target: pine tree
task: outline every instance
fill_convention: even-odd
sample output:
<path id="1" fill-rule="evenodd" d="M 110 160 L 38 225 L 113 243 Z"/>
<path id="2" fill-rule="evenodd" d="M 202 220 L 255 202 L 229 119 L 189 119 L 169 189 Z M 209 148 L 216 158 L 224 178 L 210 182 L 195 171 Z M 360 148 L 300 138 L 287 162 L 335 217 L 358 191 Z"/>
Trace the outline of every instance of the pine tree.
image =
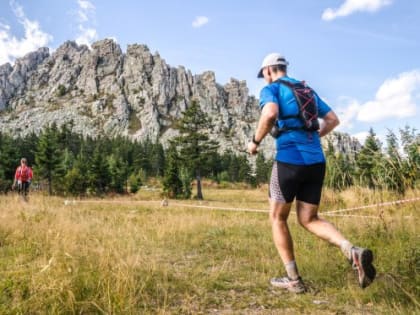
<path id="1" fill-rule="evenodd" d="M 402 195 L 405 191 L 405 182 L 403 168 L 403 163 L 402 159 L 398 150 L 399 149 L 398 140 L 395 134 L 389 129 L 386 139 L 387 147 L 387 157 L 383 161 L 383 167 L 382 171 L 383 179 L 386 188 L 399 192 Z"/>
<path id="2" fill-rule="evenodd" d="M 51 127 L 47 127 L 41 134 L 37 146 L 35 159 L 36 163 L 36 169 L 38 173 L 39 178 L 47 180 L 48 186 L 48 191 L 50 196 L 54 190 L 53 184 L 62 184 L 62 179 L 64 175 L 63 164 L 63 155 L 60 149 L 58 141 L 58 132 L 57 127 L 54 123 Z M 58 186 L 56 190 L 61 190 Z"/>
<path id="3" fill-rule="evenodd" d="M 256 158 L 256 184 L 258 185 L 264 183 L 268 183 L 270 177 L 271 165 L 270 161 L 266 161 L 264 155 L 262 154 L 258 154 Z"/>
<path id="4" fill-rule="evenodd" d="M 237 157 L 239 164 L 239 174 L 238 172 L 239 177 L 239 181 L 244 182 L 245 182 L 254 186 L 255 186 L 256 180 L 255 182 L 255 177 L 252 173 L 252 169 L 246 156 L 244 155 L 240 155 Z"/>
<path id="5" fill-rule="evenodd" d="M 4 179 L 7 184 L 8 181 L 11 186 L 15 173 L 15 169 L 19 164 L 19 160 L 20 158 L 17 152 L 16 143 L 20 143 L 20 139 L 16 140 L 12 139 L 9 135 L 0 133 L 0 178 Z"/>
<path id="6" fill-rule="evenodd" d="M 184 199 L 188 199 L 191 197 L 192 193 L 192 187 L 191 183 L 194 177 L 190 169 L 189 169 L 185 167 L 181 167 L 179 171 L 179 179 L 181 180 L 182 186 L 182 196 Z"/>
<path id="7" fill-rule="evenodd" d="M 223 171 L 222 158 L 217 152 L 208 155 L 208 163 L 207 168 L 205 171 L 205 175 L 214 180 L 218 182 L 219 180 L 219 174 Z"/>
<path id="8" fill-rule="evenodd" d="M 337 189 L 336 184 L 335 186 L 337 175 L 337 166 L 335 153 L 334 148 L 332 143 L 328 138 L 327 143 L 327 148 L 325 152 L 326 162 L 326 170 L 324 182 L 326 186 L 333 189 Z"/>
<path id="9" fill-rule="evenodd" d="M 35 162 L 35 155 L 38 141 L 39 137 L 34 133 L 32 131 L 32 133 L 23 138 L 20 137 L 16 139 L 15 143 L 17 144 L 17 148 L 18 156 L 20 157 L 24 157 L 27 159 L 29 167 L 30 166 Z"/>
<path id="10" fill-rule="evenodd" d="M 163 182 L 163 186 L 165 193 L 167 193 L 170 198 L 176 198 L 182 196 L 183 192 L 183 184 L 180 178 L 180 168 L 179 161 L 180 161 L 178 153 L 175 144 L 171 144 L 167 152 L 167 162 L 164 174 Z"/>
<path id="11" fill-rule="evenodd" d="M 107 164 L 109 176 L 109 188 L 113 191 L 119 193 L 124 193 L 124 188 L 126 181 L 126 173 L 127 165 L 120 156 L 116 156 L 112 153 L 107 159 Z"/>
<path id="12" fill-rule="evenodd" d="M 372 128 L 369 130 L 369 134 L 365 141 L 364 145 L 357 156 L 356 162 L 357 168 L 356 173 L 360 184 L 366 186 L 370 188 L 376 188 L 380 187 L 380 182 L 378 181 L 380 164 L 382 160 L 381 145 L 374 132 Z"/>
<path id="13" fill-rule="evenodd" d="M 121 178 L 124 182 L 124 191 L 128 192 L 128 181 L 129 175 L 135 171 L 133 164 L 134 164 L 134 145 L 132 141 L 126 137 L 121 137 L 113 139 L 112 150 L 112 154 L 119 157 L 120 159 L 121 174 L 122 178 Z"/>
<path id="14" fill-rule="evenodd" d="M 212 127 L 211 121 L 208 115 L 201 110 L 197 101 L 192 101 L 191 105 L 183 114 L 183 116 L 176 126 L 180 134 L 171 141 L 180 149 L 180 157 L 183 165 L 194 173 L 197 183 L 197 199 L 203 199 L 201 181 L 202 171 L 206 169 L 206 165 L 208 164 L 209 156 L 217 151 L 218 145 L 217 141 L 210 140 L 209 133 Z"/>
<path id="15" fill-rule="evenodd" d="M 403 164 L 403 170 L 405 181 L 406 186 L 410 188 L 415 188 L 418 183 L 420 179 L 420 135 L 414 128 L 410 128 L 410 127 L 406 125 L 404 129 L 400 129 L 400 133 L 401 141 L 404 153 L 406 157 Z"/>
<path id="16" fill-rule="evenodd" d="M 87 174 L 88 178 L 88 189 L 98 195 L 104 194 L 106 192 L 109 181 L 109 174 L 105 156 L 104 157 L 103 143 L 97 142 L 93 154 L 88 166 Z"/>
<path id="17" fill-rule="evenodd" d="M 80 167 L 79 163 L 75 163 L 75 164 L 72 168 L 68 170 L 64 178 L 64 184 L 65 192 L 74 195 L 82 195 L 86 192 L 87 184 L 86 180 L 85 173 L 83 173 Z"/>
<path id="18" fill-rule="evenodd" d="M 151 160 L 151 166 L 153 174 L 153 176 L 159 177 L 164 175 L 163 174 L 165 165 L 165 155 L 163 147 L 160 143 L 156 143 L 152 145 Z"/>
<path id="19" fill-rule="evenodd" d="M 342 190 L 349 187 L 354 184 L 353 183 L 353 173 L 354 165 L 352 165 L 352 162 L 348 156 L 340 152 L 337 156 L 336 159 L 336 165 L 339 171 L 338 173 L 338 177 L 336 178 L 336 182 L 335 186 L 337 190 Z"/>
<path id="20" fill-rule="evenodd" d="M 239 180 L 239 170 L 240 168 L 239 161 L 236 155 L 232 153 L 231 153 L 229 157 L 229 162 L 227 170 L 228 175 L 231 182 L 238 182 Z"/>
<path id="21" fill-rule="evenodd" d="M 63 166 L 64 172 L 66 172 L 73 168 L 73 166 L 75 161 L 75 157 L 72 151 L 71 151 L 67 148 L 66 147 L 63 151 Z"/>
<path id="22" fill-rule="evenodd" d="M 136 193 L 140 188 L 143 183 L 142 177 L 146 174 L 145 173 L 141 168 L 137 173 L 132 173 L 129 177 L 128 179 L 128 183 L 130 190 L 131 193 Z"/>
<path id="23" fill-rule="evenodd" d="M 59 143 L 62 150 L 67 150 L 72 153 L 73 156 L 78 156 L 76 155 L 80 152 L 82 141 L 83 143 L 83 139 L 80 135 L 73 132 L 72 131 L 74 124 L 73 120 L 71 120 L 71 121 L 62 125 L 59 131 L 58 138 Z"/>
<path id="24" fill-rule="evenodd" d="M 133 154 L 133 171 L 137 171 L 141 169 L 142 169 L 146 172 L 147 176 L 153 175 L 152 174 L 152 166 L 151 161 L 153 148 L 153 144 L 151 140 L 147 137 L 144 141 L 136 143 L 134 147 Z"/>

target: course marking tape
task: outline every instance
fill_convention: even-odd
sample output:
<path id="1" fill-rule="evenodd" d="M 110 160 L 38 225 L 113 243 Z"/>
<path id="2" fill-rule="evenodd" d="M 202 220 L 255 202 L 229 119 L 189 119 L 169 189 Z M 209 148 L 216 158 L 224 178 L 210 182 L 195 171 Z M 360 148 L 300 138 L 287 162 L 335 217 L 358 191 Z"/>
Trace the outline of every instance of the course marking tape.
<path id="1" fill-rule="evenodd" d="M 413 198 L 400 200 L 375 204 L 362 206 L 349 208 L 331 211 L 322 212 L 322 214 L 329 214 L 343 212 L 359 210 L 363 209 L 372 208 L 383 206 L 388 206 L 395 205 L 403 203 L 411 202 L 420 200 L 420 197 L 416 197 L 418 198 Z"/>
<path id="2" fill-rule="evenodd" d="M 396 205 L 420 200 L 420 196 L 415 198 L 413 198 L 381 203 L 374 204 L 331 211 L 319 212 L 319 215 L 323 216 L 340 217 L 348 217 L 371 218 L 380 219 L 380 216 L 361 215 L 339 214 L 337 213 L 359 210 L 378 207 Z M 264 210 L 262 209 L 244 208 L 222 207 L 187 204 L 174 202 L 170 202 L 171 206 L 181 207 L 198 208 L 239 212 L 248 212 L 269 213 L 268 209 Z M 77 201 L 73 200 L 72 201 L 66 200 L 64 202 L 65 205 L 70 204 L 75 204 L 80 202 L 85 203 L 159 203 L 162 201 L 148 200 L 133 200 L 129 201 L 123 200 L 81 200 Z"/>
<path id="3" fill-rule="evenodd" d="M 329 214 L 319 213 L 320 216 L 340 217 L 353 217 L 364 218 L 381 219 L 381 217 L 379 216 L 361 215 L 356 215 L 338 214 Z"/>
<path id="4" fill-rule="evenodd" d="M 259 212 L 268 213 L 268 210 L 257 209 L 247 208 L 236 208 L 220 207 L 208 206 L 196 205 L 177 203 L 171 203 L 171 205 L 186 207 L 197 208 L 202 208 L 218 210 L 234 211 L 251 212 Z"/>
<path id="5" fill-rule="evenodd" d="M 231 208 L 217 207 L 205 206 L 195 205 L 185 204 L 175 203 L 175 206 L 185 207 L 196 208 L 205 208 L 215 210 L 235 211 L 246 212 L 252 212 L 267 213 L 270 211 L 266 210 L 257 209 L 241 208 Z M 324 216 L 339 217 L 352 217 L 367 218 L 371 218 L 380 219 L 380 217 L 379 216 L 359 215 L 336 214 L 328 214 L 328 213 Z M 320 215 L 325 215 L 323 214 L 325 213 L 320 213 Z"/>

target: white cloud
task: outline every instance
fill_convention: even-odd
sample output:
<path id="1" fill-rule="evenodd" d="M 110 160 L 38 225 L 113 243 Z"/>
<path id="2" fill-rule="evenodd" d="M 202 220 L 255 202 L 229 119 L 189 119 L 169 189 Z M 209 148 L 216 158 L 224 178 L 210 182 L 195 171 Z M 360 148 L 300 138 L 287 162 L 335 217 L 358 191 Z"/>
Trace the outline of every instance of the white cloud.
<path id="1" fill-rule="evenodd" d="M 84 44 L 85 45 L 90 46 L 90 44 L 98 38 L 98 35 L 96 29 L 92 28 L 84 28 L 84 26 L 83 25 L 79 25 L 79 29 L 80 31 L 79 35 L 76 39 L 76 43 L 80 45 Z"/>
<path id="2" fill-rule="evenodd" d="M 83 10 L 87 10 L 85 11 L 91 10 L 95 10 L 95 6 L 90 2 L 86 0 L 78 0 L 79 7 Z"/>
<path id="3" fill-rule="evenodd" d="M 420 100 L 418 96 L 420 89 L 420 70 L 413 70 L 413 71 L 400 74 L 397 78 L 388 79 L 382 84 L 375 95 L 375 99 L 362 104 L 358 113 L 357 118 L 360 121 L 371 122 L 375 122 L 389 118 L 402 118 L 412 116 L 416 114 L 417 104 Z"/>
<path id="4" fill-rule="evenodd" d="M 20 39 L 11 34 L 11 30 L 10 26 L 2 23 L 0 23 L 0 64 L 3 64 L 7 62 L 12 62 L 17 58 L 24 56 L 24 55 L 41 47 L 45 47 L 54 38 L 49 34 L 43 31 L 42 30 L 37 20 L 31 20 L 27 18 L 22 7 L 14 1 L 10 1 L 10 5 L 18 21 L 24 27 L 24 37 Z"/>
<path id="5" fill-rule="evenodd" d="M 353 127 L 353 123 L 354 119 L 358 114 L 360 110 L 360 104 L 357 100 L 350 98 L 345 97 L 341 97 L 338 103 L 341 105 L 336 110 L 340 120 L 340 123 L 337 129 L 339 130 L 347 128 L 348 129 L 352 129 Z"/>
<path id="6" fill-rule="evenodd" d="M 86 22 L 89 20 L 88 13 L 90 12 L 94 12 L 95 10 L 95 9 L 94 5 L 90 2 L 86 0 L 78 0 L 79 9 L 77 13 L 81 22 Z"/>
<path id="7" fill-rule="evenodd" d="M 337 9 L 328 8 L 323 12 L 322 17 L 323 20 L 328 21 L 335 19 L 339 17 L 344 17 L 352 14 L 356 12 L 373 12 L 377 11 L 383 7 L 391 4 L 393 0 L 345 0 L 345 2 Z"/>
<path id="8" fill-rule="evenodd" d="M 79 8 L 77 14 L 79 20 L 79 24 L 78 26 L 79 32 L 76 38 L 76 42 L 80 45 L 80 44 L 84 44 L 90 46 L 90 44 L 98 38 L 97 30 L 92 26 L 95 22 L 96 10 L 95 6 L 91 2 L 87 0 L 77 0 Z"/>
<path id="9" fill-rule="evenodd" d="M 344 97 L 339 98 L 339 106 L 336 110 L 341 122 L 339 126 L 341 130 L 345 128 L 351 129 L 355 120 L 365 122 L 376 122 L 392 118 L 394 119 L 412 117 L 416 115 L 418 104 L 420 104 L 420 68 L 412 71 L 402 73 L 395 78 L 387 79 L 378 89 L 373 100 L 362 103 L 355 99 Z"/>
<path id="10" fill-rule="evenodd" d="M 197 16 L 192 23 L 192 26 L 195 28 L 199 28 L 203 26 L 209 22 L 209 18 L 205 16 Z"/>

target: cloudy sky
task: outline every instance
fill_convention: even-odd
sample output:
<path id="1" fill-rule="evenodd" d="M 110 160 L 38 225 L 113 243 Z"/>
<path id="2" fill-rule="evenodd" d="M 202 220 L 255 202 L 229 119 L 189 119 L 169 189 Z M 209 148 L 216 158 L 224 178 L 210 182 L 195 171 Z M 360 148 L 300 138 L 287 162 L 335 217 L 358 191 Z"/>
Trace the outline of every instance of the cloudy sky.
<path id="1" fill-rule="evenodd" d="M 52 51 L 66 40 L 74 40 L 81 44 L 90 44 L 96 40 L 104 38 L 114 38 L 125 52 L 127 44 L 137 43 L 146 44 L 153 52 L 157 51 L 172 66 L 183 65 L 195 74 L 208 70 L 214 70 L 218 83 L 225 84 L 232 77 L 242 80 L 246 80 L 251 94 L 257 95 L 264 83 L 255 77 L 265 55 L 272 52 L 281 52 L 290 62 L 289 75 L 307 81 L 329 103 L 338 114 L 341 120 L 340 130 L 362 139 L 371 126 L 382 140 L 390 128 L 395 132 L 406 125 L 420 129 L 420 1 L 416 0 L 264 0 L 252 1 L 182 0 L 178 1 L 110 0 L 0 0 L 0 64 L 10 62 L 39 47 L 48 46 Z"/>

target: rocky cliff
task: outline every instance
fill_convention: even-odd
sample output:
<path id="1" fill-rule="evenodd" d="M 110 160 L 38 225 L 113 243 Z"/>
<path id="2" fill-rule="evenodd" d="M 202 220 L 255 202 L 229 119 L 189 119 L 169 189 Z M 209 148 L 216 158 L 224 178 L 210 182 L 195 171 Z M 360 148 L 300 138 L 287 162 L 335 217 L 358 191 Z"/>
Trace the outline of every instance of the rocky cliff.
<path id="1" fill-rule="evenodd" d="M 259 116 L 258 101 L 250 95 L 245 81 L 233 79 L 223 86 L 216 82 L 214 73 L 210 71 L 198 75 L 194 75 L 182 66 L 175 68 L 170 66 L 156 53 L 152 54 L 146 45 L 130 44 L 124 54 L 118 44 L 108 38 L 94 43 L 91 49 L 84 45 L 79 46 L 75 42 L 67 41 L 51 54 L 47 48 L 42 48 L 17 60 L 13 66 L 8 63 L 0 66 L 0 131 L 23 135 L 33 132 L 38 133 L 45 126 L 55 122 L 60 125 L 73 120 L 73 131 L 86 135 L 124 135 L 133 139 L 141 139 L 147 136 L 154 140 L 158 139 L 164 143 L 177 133 L 172 126 L 194 99 L 198 101 L 202 109 L 211 117 L 214 127 L 210 131 L 211 137 L 219 141 L 222 150 L 229 148 L 242 152 L 251 138 Z M 263 141 L 263 149 L 269 156 L 273 150 L 271 141 Z"/>

